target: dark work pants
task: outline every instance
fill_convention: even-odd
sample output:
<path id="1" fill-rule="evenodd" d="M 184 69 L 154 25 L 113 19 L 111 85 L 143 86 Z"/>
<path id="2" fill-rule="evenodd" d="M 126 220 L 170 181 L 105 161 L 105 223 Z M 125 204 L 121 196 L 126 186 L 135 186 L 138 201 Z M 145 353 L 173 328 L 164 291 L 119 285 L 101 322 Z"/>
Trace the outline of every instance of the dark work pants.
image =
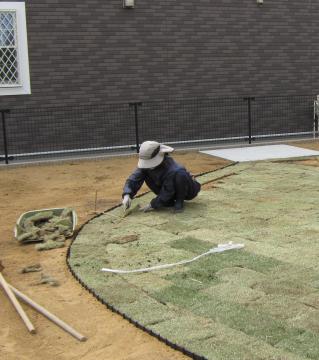
<path id="1" fill-rule="evenodd" d="M 183 209 L 184 200 L 190 200 L 194 198 L 198 193 L 200 189 L 200 185 L 194 181 L 190 174 L 183 170 L 179 171 L 175 174 L 174 183 L 175 193 L 173 198 L 163 205 L 166 207 L 170 207 L 174 206 L 176 210 Z"/>
<path id="2" fill-rule="evenodd" d="M 175 201 L 176 199 L 175 207 L 179 207 L 181 208 L 183 207 L 183 203 L 189 193 L 189 178 L 188 180 L 189 175 L 185 172 L 184 171 L 182 172 L 177 172 L 175 178 Z"/>
<path id="3" fill-rule="evenodd" d="M 182 208 L 183 206 L 184 200 L 186 199 L 189 192 L 189 178 L 188 180 L 189 175 L 185 172 L 184 171 L 180 171 L 175 174 L 174 183 L 175 192 L 174 197 L 164 204 L 165 207 L 170 207 L 174 206 L 176 208 Z"/>

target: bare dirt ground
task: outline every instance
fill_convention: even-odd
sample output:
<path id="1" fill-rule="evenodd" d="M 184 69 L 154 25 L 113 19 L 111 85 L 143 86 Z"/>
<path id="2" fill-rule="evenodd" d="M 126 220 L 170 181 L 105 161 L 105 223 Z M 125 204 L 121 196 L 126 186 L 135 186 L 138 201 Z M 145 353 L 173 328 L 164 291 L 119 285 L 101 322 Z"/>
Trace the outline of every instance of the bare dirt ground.
<path id="1" fill-rule="evenodd" d="M 0 260 L 5 267 L 3 274 L 9 282 L 88 337 L 88 342 L 80 343 L 37 313 L 23 306 L 37 330 L 37 335 L 30 335 L 3 292 L 0 290 L 0 358 L 4 360 L 76 359 L 91 360 L 109 359 L 116 360 L 150 360 L 187 359 L 180 353 L 172 350 L 157 340 L 138 329 L 107 309 L 77 283 L 70 273 L 66 265 L 66 253 L 67 247 L 43 252 L 35 251 L 34 245 L 20 246 L 14 239 L 12 230 L 17 219 L 23 212 L 35 209 L 58 207 L 73 207 L 79 216 L 79 224 L 93 217 L 95 209 L 95 196 L 97 191 L 96 211 L 101 212 L 119 203 L 123 184 L 126 178 L 136 165 L 136 156 L 130 156 L 87 161 L 71 161 L 58 164 L 36 165 L 0 168 Z M 223 160 L 190 151 L 173 154 L 175 159 L 186 166 L 193 174 L 213 170 L 229 163 Z M 59 282 L 61 286 L 38 285 L 41 276 L 39 272 L 23 274 L 19 273 L 22 268 L 40 262 L 44 273 L 53 277 Z M 296 146 L 319 150 L 319 141 L 296 142 Z M 316 160 L 310 160 L 308 165 L 317 165 Z"/>

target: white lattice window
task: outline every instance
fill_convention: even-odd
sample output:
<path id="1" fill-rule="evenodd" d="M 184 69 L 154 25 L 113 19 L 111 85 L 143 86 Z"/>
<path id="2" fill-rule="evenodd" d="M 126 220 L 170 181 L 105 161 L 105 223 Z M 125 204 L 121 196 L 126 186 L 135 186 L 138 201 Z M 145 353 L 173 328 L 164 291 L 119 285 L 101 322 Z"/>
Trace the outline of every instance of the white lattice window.
<path id="1" fill-rule="evenodd" d="M 25 8 L 25 4 L 22 2 L 0 2 L 0 95 L 7 95 L 30 94 L 30 82 L 29 73 L 28 52 L 26 27 Z"/>
<path id="2" fill-rule="evenodd" d="M 2 11 L 0 14 L 0 85 L 5 86 L 15 85 L 19 85 L 18 66 L 17 48 L 16 29 L 16 11 Z"/>

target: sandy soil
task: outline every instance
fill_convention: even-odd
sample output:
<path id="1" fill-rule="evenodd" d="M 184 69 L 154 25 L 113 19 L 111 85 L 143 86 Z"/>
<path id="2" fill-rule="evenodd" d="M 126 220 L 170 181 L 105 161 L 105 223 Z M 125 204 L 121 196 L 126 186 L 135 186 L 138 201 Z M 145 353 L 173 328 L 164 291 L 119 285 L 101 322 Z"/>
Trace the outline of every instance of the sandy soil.
<path id="1" fill-rule="evenodd" d="M 81 343 L 65 333 L 40 315 L 27 307 L 24 308 L 37 329 L 37 335 L 30 335 L 3 292 L 0 290 L 0 316 L 1 320 L 0 335 L 0 358 L 4 360 L 71 359 L 95 360 L 105 359 L 150 360 L 187 359 L 180 353 L 172 350 L 152 337 L 139 330 L 117 315 L 109 311 L 77 283 L 69 272 L 65 261 L 67 247 L 38 253 L 33 245 L 19 246 L 14 239 L 12 230 L 17 219 L 23 212 L 35 209 L 57 207 L 73 207 L 77 212 L 80 224 L 92 217 L 95 211 L 101 212 L 119 202 L 124 181 L 136 164 L 136 156 L 130 156 L 91 161 L 77 161 L 55 164 L 0 168 L 0 260 L 5 267 L 3 274 L 10 283 L 25 293 L 88 337 L 88 342 Z M 194 173 L 198 173 L 215 169 L 229 162 L 194 152 L 177 152 L 173 157 Z M 61 286 L 37 285 L 41 276 L 40 272 L 23 274 L 19 273 L 22 268 L 40 262 L 44 273 L 54 277 Z M 319 150 L 319 140 L 296 144 L 296 145 Z M 94 203 L 97 191 L 97 204 Z"/>

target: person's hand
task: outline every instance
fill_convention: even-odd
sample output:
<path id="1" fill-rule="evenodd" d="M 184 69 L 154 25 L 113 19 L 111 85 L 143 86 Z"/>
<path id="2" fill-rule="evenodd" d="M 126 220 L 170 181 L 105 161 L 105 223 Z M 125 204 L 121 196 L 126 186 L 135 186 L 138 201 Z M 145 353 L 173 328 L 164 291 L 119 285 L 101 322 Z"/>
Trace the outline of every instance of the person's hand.
<path id="1" fill-rule="evenodd" d="M 132 201 L 132 199 L 131 199 L 129 194 L 125 194 L 123 198 L 122 204 L 124 209 L 126 210 L 130 208 Z"/>
<path id="2" fill-rule="evenodd" d="M 150 205 L 152 204 L 149 204 L 145 206 L 140 209 L 140 211 L 146 213 L 146 212 L 150 212 L 150 211 L 154 210 L 152 206 Z"/>

